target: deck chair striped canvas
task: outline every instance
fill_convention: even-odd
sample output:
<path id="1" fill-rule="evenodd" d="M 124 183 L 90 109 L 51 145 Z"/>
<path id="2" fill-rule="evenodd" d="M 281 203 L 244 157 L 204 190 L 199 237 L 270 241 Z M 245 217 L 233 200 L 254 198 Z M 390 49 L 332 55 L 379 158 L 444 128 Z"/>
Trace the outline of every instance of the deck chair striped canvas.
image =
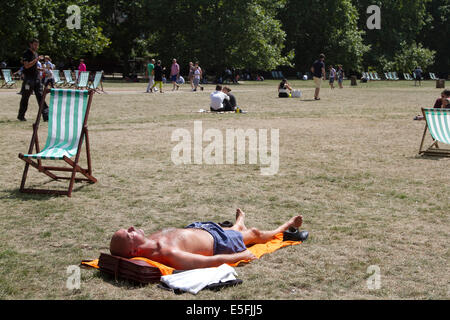
<path id="1" fill-rule="evenodd" d="M 63 71 L 65 78 L 65 86 L 72 87 L 76 85 L 76 82 L 72 79 L 72 75 L 71 70 L 63 70 Z"/>
<path id="2" fill-rule="evenodd" d="M 64 85 L 64 81 L 61 80 L 60 75 L 60 71 L 58 70 L 53 70 L 53 75 L 55 83 L 55 86 L 58 87 L 62 87 Z"/>
<path id="3" fill-rule="evenodd" d="M 97 93 L 102 93 L 100 92 L 106 93 L 103 88 L 102 79 L 103 75 L 103 71 L 97 71 L 94 78 L 93 82 L 89 85 L 89 89 L 93 90 Z"/>
<path id="4" fill-rule="evenodd" d="M 450 157 L 450 148 L 441 148 L 439 144 L 441 143 L 445 144 L 450 145 L 450 109 L 446 109 L 432 108 L 430 109 L 422 108 L 422 112 L 425 118 L 426 123 L 421 143 L 420 145 L 419 154 L 431 156 Z M 426 149 L 427 150 L 423 149 L 424 143 L 426 136 L 427 130 L 429 130 L 433 140 L 431 146 Z"/>
<path id="5" fill-rule="evenodd" d="M 43 109 L 43 104 L 41 104 L 36 121 L 33 127 L 33 133 L 29 149 L 27 154 L 19 154 L 19 158 L 26 162 L 19 191 L 27 193 L 36 193 L 66 195 L 70 197 L 74 186 L 74 182 L 85 181 L 92 183 L 98 182 L 92 175 L 92 171 L 87 123 L 91 103 L 94 92 L 85 90 L 50 89 L 46 88 L 44 94 L 43 102 L 50 91 L 50 97 L 48 131 L 47 140 L 43 150 L 40 150 L 38 140 L 38 132 L 40 116 Z M 46 175 L 56 181 L 65 180 L 70 180 L 68 190 L 57 190 L 35 189 L 25 188 L 25 183 L 30 165 Z M 79 163 L 82 146 L 85 139 L 87 162 L 87 169 L 80 167 Z M 45 166 L 42 164 L 43 160 L 63 160 L 67 165 L 59 167 L 55 166 Z M 56 176 L 53 171 L 70 173 L 70 176 Z M 81 174 L 86 178 L 76 178 L 77 173 Z M 32 153 L 35 148 L 36 153 Z"/>
<path id="6" fill-rule="evenodd" d="M 16 87 L 16 83 L 17 82 L 13 81 L 11 74 L 11 70 L 9 69 L 2 69 L 3 79 L 3 83 L 1 87 L 0 88 L 6 87 L 7 88 L 12 88 L 13 86 Z"/>
<path id="7" fill-rule="evenodd" d="M 80 73 L 77 84 L 76 83 L 76 88 L 79 89 L 87 89 L 89 85 L 89 71 L 84 72 L 84 71 Z"/>

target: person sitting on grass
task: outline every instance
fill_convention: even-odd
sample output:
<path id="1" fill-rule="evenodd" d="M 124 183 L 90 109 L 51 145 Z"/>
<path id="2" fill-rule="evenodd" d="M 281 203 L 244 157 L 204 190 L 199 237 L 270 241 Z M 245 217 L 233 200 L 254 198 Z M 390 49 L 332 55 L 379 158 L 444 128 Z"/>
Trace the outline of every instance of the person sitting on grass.
<path id="1" fill-rule="evenodd" d="M 220 226 L 212 222 L 195 222 L 182 229 L 166 229 L 152 234 L 146 237 L 144 231 L 132 227 L 115 232 L 110 243 L 110 251 L 112 255 L 128 258 L 143 257 L 179 270 L 188 270 L 200 268 L 216 267 L 226 263 L 235 263 L 242 260 L 249 261 L 257 259 L 245 246 L 252 244 L 265 243 L 270 240 L 277 234 L 285 231 L 292 227 L 299 228 L 302 224 L 303 220 L 302 216 L 295 216 L 274 230 L 268 231 L 262 231 L 256 228 L 247 228 L 244 223 L 245 215 L 242 210 L 236 209 L 236 223 L 230 228 Z"/>
<path id="2" fill-rule="evenodd" d="M 287 81 L 287 79 L 283 79 L 279 85 L 278 88 L 278 94 L 279 98 L 287 98 L 291 97 L 291 93 L 293 89 Z"/>
<path id="3" fill-rule="evenodd" d="M 450 108 L 450 91 L 448 88 L 441 93 L 441 97 L 436 100 L 433 108 Z M 414 120 L 423 120 L 425 119 L 423 115 L 416 115 L 418 116 L 414 117 Z"/>
<path id="4" fill-rule="evenodd" d="M 224 88 L 223 86 L 222 92 L 226 94 L 229 98 L 230 99 L 225 99 L 223 102 L 224 107 L 224 111 L 235 111 L 237 104 L 235 96 L 232 93 L 231 95 L 231 90 L 229 87 L 225 86 Z"/>
<path id="5" fill-rule="evenodd" d="M 225 110 L 224 104 L 224 100 L 230 100 L 230 97 L 222 91 L 222 87 L 221 85 L 217 85 L 215 90 L 210 96 L 210 109 L 213 113 L 214 112 L 233 111 L 231 110 Z"/>

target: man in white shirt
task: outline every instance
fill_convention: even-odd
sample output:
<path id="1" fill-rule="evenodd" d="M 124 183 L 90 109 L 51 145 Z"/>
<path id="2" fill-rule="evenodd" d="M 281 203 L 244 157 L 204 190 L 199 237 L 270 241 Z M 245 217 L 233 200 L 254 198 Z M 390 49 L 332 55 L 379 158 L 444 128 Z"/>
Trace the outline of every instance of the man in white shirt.
<path id="1" fill-rule="evenodd" d="M 215 91 L 210 95 L 211 101 L 210 105 L 211 111 L 216 112 L 224 111 L 223 101 L 225 100 L 229 100 L 230 98 L 228 95 L 223 92 L 222 93 L 222 88 L 221 84 L 216 86 L 216 91 Z"/>

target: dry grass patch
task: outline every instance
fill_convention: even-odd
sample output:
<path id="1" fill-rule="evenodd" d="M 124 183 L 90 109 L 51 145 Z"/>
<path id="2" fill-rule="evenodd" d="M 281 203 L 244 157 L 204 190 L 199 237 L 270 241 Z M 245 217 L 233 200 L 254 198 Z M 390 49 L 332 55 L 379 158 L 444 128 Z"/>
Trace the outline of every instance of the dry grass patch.
<path id="1" fill-rule="evenodd" d="M 77 185 L 72 198 L 20 194 L 18 190 L 24 163 L 17 158 L 17 153 L 26 151 L 31 137 L 31 124 L 37 109 L 36 101 L 31 99 L 26 124 L 15 121 L 20 98 L 11 90 L 0 90 L 1 115 L 0 120 L 0 160 L 4 167 L 0 180 L 0 298 L 9 299 L 363 299 L 395 298 L 406 299 L 449 299 L 448 259 L 449 223 L 449 159 L 430 159 L 417 156 L 424 123 L 411 120 L 423 106 L 430 106 L 440 92 L 429 82 L 417 89 L 410 82 L 378 83 L 332 91 L 324 86 L 321 101 L 314 103 L 312 83 L 296 81 L 293 86 L 303 88 L 303 99 L 276 99 L 276 82 L 252 83 L 232 87 L 239 103 L 248 114 L 201 114 L 196 111 L 207 106 L 213 86 L 209 85 L 204 92 L 191 93 L 186 86 L 178 92 L 144 94 L 145 84 L 105 84 L 108 95 L 95 95 L 89 123 L 94 172 L 99 181 L 96 185 Z M 197 220 L 232 220 L 237 206 L 247 212 L 247 225 L 266 229 L 275 227 L 297 213 L 303 214 L 310 239 L 302 245 L 283 249 L 236 270 L 244 284 L 217 293 L 201 292 L 195 297 L 188 294 L 177 296 L 153 285 L 142 287 L 116 281 L 91 270 L 82 270 L 81 290 L 73 292 L 66 289 L 66 268 L 88 258 L 97 258 L 100 252 L 107 252 L 110 237 L 118 228 L 134 225 L 150 232 L 167 227 L 182 227 Z M 280 170 L 275 176 L 261 176 L 259 165 L 173 165 L 170 152 L 176 143 L 171 142 L 171 133 L 179 127 L 193 132 L 194 120 L 202 120 L 204 129 L 214 128 L 224 132 L 228 128 L 257 129 L 280 128 Z M 367 290 L 367 267 L 377 264 L 381 270 L 381 290 Z M 40 186 L 52 185 L 33 170 L 28 181 Z M 44 145 L 46 132 L 41 131 L 40 142 Z"/>

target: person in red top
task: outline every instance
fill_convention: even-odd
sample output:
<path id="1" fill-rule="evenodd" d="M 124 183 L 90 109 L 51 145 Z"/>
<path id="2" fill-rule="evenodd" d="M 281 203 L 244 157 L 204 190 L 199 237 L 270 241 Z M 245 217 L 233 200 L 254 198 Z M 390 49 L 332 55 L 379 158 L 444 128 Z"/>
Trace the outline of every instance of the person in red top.
<path id="1" fill-rule="evenodd" d="M 448 89 L 445 90 L 441 92 L 441 97 L 436 100 L 434 105 L 433 108 L 450 108 L 450 90 Z M 414 117 L 414 120 L 423 120 L 425 119 L 423 115 L 418 115 Z"/>
<path id="2" fill-rule="evenodd" d="M 84 62 L 84 59 L 80 59 L 80 63 L 78 68 L 79 72 L 83 72 L 82 71 L 84 72 L 87 71 L 87 68 Z"/>

